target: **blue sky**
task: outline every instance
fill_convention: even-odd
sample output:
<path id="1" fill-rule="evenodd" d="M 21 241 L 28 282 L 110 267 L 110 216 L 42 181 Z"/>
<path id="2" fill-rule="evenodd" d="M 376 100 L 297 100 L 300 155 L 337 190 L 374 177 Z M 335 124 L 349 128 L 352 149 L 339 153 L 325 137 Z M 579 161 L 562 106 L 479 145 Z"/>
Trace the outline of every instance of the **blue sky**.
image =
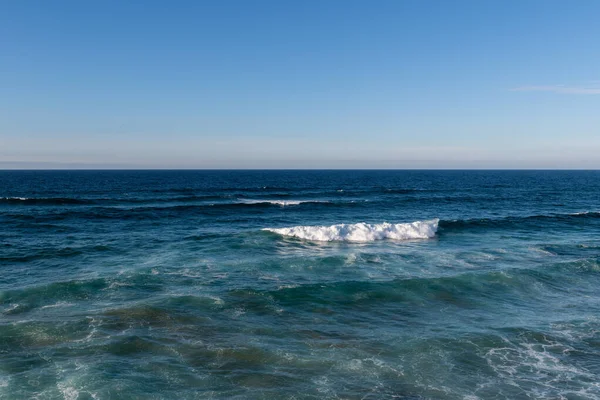
<path id="1" fill-rule="evenodd" d="M 335 0 L 104 1 L 18 1 L 0 1 L 0 168 L 147 168 L 600 168 L 600 2 L 595 0 L 445 1 L 412 0 L 374 1 Z"/>

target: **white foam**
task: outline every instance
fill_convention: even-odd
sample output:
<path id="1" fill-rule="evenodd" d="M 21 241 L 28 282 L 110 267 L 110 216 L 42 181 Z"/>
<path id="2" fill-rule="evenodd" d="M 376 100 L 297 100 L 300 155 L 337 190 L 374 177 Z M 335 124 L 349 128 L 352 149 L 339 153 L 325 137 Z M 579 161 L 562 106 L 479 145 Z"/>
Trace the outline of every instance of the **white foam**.
<path id="1" fill-rule="evenodd" d="M 304 203 L 328 203 L 328 201 L 320 200 L 275 200 L 261 199 L 253 200 L 245 199 L 240 201 L 244 204 L 272 204 L 276 205 L 285 206 L 298 205 Z"/>
<path id="2" fill-rule="evenodd" d="M 73 303 L 63 302 L 61 301 L 54 304 L 42 306 L 41 309 L 53 308 L 60 307 L 67 307 L 75 305 Z"/>
<path id="3" fill-rule="evenodd" d="M 65 400 L 75 400 L 79 398 L 79 391 L 75 388 L 74 387 L 62 382 L 60 382 L 56 385 L 63 396 Z"/>
<path id="4" fill-rule="evenodd" d="M 417 221 L 410 223 L 400 223 L 394 224 L 385 222 L 380 224 L 369 224 L 365 223 L 349 224 L 340 224 L 329 226 L 299 226 L 283 228 L 264 228 L 263 230 L 279 234 L 285 236 L 295 237 L 301 239 L 316 241 L 334 241 L 367 242 L 386 239 L 400 240 L 419 239 L 425 239 L 434 237 L 438 227 L 439 219 L 435 219 L 424 221 Z"/>
<path id="5" fill-rule="evenodd" d="M 21 197 L 2 197 L 0 199 L 7 200 L 17 200 L 24 201 L 29 200 L 29 198 Z"/>
<path id="6" fill-rule="evenodd" d="M 513 386 L 528 386 L 527 397 L 536 398 L 598 398 L 600 386 L 597 382 L 596 377 L 592 372 L 575 364 L 566 362 L 569 360 L 559 356 L 576 351 L 570 345 L 556 341 L 546 339 L 547 343 L 533 343 L 529 342 L 517 343 L 512 343 L 505 339 L 506 347 L 499 347 L 491 349 L 485 354 L 486 361 L 502 381 L 512 382 Z M 570 389 L 575 385 L 571 383 L 575 383 L 580 387 L 576 390 Z"/>
<path id="7" fill-rule="evenodd" d="M 5 313 L 9 313 L 17 309 L 20 305 L 17 303 L 12 304 L 11 302 L 11 305 L 2 312 Z"/>

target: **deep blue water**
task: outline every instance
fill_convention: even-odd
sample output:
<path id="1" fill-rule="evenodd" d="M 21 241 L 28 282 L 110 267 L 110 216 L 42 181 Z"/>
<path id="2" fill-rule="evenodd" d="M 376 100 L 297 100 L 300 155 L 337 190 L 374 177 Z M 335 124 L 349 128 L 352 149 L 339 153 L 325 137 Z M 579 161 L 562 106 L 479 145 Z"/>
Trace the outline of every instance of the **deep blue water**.
<path id="1" fill-rule="evenodd" d="M 13 399 L 230 399 L 404 398 L 411 399 L 600 399 L 600 171 L 0 171 L 0 398 Z M 389 229 L 413 236 L 416 225 L 394 225 L 381 235 L 368 236 L 385 225 L 423 221 L 431 230 L 440 219 L 436 236 L 407 240 L 389 239 Z M 297 227 L 331 241 L 307 240 L 262 229 Z"/>

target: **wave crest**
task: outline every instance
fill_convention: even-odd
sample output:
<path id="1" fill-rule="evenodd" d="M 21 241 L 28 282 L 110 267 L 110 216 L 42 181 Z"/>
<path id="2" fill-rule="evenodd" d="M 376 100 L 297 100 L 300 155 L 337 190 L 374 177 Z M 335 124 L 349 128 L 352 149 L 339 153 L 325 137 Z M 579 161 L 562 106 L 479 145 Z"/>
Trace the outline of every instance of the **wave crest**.
<path id="1" fill-rule="evenodd" d="M 323 200 L 278 200 L 256 199 L 241 199 L 242 204 L 251 204 L 249 205 L 258 204 L 267 204 L 278 205 L 284 207 L 284 206 L 299 205 L 305 203 L 329 203 L 329 201 Z"/>
<path id="2" fill-rule="evenodd" d="M 39 198 L 17 197 L 0 197 L 0 204 L 12 204 L 35 205 L 59 205 L 82 204 L 86 204 L 91 203 L 91 200 L 70 198 Z"/>
<path id="3" fill-rule="evenodd" d="M 357 223 L 355 224 L 338 224 L 330 226 L 298 226 L 282 228 L 264 228 L 263 230 L 285 236 L 314 241 L 334 241 L 367 242 L 386 239 L 398 240 L 421 239 L 425 239 L 434 237 L 438 228 L 439 219 L 432 219 L 434 220 L 417 221 L 410 223 L 400 223 L 394 224 L 385 222 L 380 224 Z"/>

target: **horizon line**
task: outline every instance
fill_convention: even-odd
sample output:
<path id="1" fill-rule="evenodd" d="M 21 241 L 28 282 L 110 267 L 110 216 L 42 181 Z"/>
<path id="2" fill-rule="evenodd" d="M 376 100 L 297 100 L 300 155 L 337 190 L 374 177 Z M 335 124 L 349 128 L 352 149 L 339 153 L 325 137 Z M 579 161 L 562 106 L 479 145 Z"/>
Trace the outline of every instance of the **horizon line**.
<path id="1" fill-rule="evenodd" d="M 0 168 L 1 172 L 12 171 L 600 171 L 600 168 L 555 168 L 551 167 L 503 168 L 472 168 L 467 167 L 463 168 Z"/>

